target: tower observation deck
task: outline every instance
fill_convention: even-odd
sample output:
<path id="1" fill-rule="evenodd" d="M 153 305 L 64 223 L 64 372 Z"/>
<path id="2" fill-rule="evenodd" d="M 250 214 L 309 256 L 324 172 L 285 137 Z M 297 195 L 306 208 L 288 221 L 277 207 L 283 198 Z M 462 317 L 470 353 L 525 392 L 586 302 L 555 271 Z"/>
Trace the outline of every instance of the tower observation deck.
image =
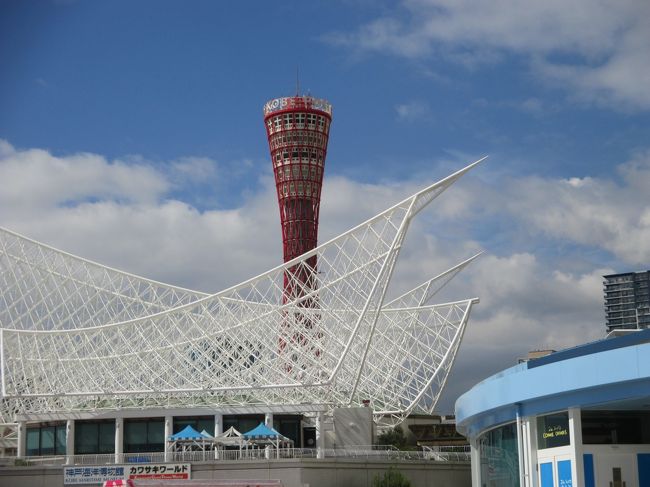
<path id="1" fill-rule="evenodd" d="M 319 213 L 321 192 L 332 112 L 332 105 L 325 100 L 306 96 L 293 96 L 273 99 L 264 105 L 264 118 L 274 172 L 281 221 L 284 262 L 287 262 L 317 247 Z M 285 273 L 284 286 L 285 300 L 299 297 L 309 290 L 313 289 L 313 277 L 316 271 L 316 256 L 312 256 L 300 269 L 296 268 Z M 305 302 L 304 307 L 311 306 Z"/>

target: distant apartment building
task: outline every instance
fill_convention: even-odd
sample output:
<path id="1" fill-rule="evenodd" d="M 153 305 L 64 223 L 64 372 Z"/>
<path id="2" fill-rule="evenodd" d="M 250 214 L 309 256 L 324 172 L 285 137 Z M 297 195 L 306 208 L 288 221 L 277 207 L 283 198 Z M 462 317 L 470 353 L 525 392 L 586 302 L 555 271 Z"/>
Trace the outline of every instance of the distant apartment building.
<path id="1" fill-rule="evenodd" d="M 604 276 L 604 292 L 607 333 L 617 330 L 650 328 L 650 271 L 643 271 L 609 275 Z"/>

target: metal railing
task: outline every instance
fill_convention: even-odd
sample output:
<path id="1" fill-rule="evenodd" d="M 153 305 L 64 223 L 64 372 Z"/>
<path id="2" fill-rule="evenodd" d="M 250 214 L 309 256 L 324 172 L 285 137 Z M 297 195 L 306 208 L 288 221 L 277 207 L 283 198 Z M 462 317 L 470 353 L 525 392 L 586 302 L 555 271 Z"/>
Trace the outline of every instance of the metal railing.
<path id="1" fill-rule="evenodd" d="M 318 458 L 317 449 L 307 448 L 288 448 L 272 449 L 257 448 L 248 449 L 165 452 L 111 454 L 63 455 L 55 456 L 5 457 L 1 459 L 0 466 L 40 466 L 83 465 L 140 464 L 151 463 L 188 463 L 234 461 L 274 461 Z M 372 445 L 363 445 L 345 448 L 322 449 L 324 459 L 348 458 L 407 461 L 412 460 L 422 460 L 442 462 L 470 462 L 469 447 L 447 446 L 425 447 L 421 450 L 407 451 L 390 446 Z"/>
<path id="2" fill-rule="evenodd" d="M 469 445 L 440 445 L 438 446 L 423 446 L 422 449 L 423 456 L 427 459 L 441 461 L 470 461 L 471 449 Z M 456 460 L 450 460 L 452 459 L 458 459 Z"/>

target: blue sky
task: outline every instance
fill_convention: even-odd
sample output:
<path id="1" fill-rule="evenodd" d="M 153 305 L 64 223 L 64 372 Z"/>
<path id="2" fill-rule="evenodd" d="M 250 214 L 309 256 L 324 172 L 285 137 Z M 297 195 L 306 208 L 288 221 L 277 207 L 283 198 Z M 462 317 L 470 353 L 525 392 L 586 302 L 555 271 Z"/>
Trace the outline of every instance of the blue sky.
<path id="1" fill-rule="evenodd" d="M 450 297 L 482 297 L 441 407 L 450 410 L 458 393 L 534 348 L 569 346 L 604 335 L 600 276 L 605 272 L 650 268 L 650 62 L 650 5 L 645 1 L 534 1 L 408 0 L 400 2 L 349 0 L 313 2 L 113 1 L 1 1 L 0 15 L 0 224 L 83 256 L 161 280 L 214 292 L 280 262 L 280 234 L 261 108 L 268 99 L 295 93 L 298 67 L 301 91 L 329 99 L 334 107 L 321 221 L 321 242 L 418 188 L 488 153 L 489 160 L 441 198 L 413 230 L 395 280 L 396 292 L 410 287 L 479 249 L 487 253 L 449 292 Z"/>

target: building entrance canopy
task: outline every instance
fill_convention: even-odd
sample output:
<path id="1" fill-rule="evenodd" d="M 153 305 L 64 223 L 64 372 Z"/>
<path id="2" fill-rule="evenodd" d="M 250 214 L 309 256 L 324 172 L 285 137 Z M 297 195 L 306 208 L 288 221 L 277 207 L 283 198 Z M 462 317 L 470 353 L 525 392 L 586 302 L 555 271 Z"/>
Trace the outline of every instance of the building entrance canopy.
<path id="1" fill-rule="evenodd" d="M 278 440 L 283 441 L 291 441 L 290 439 L 284 436 L 274 429 L 267 426 L 263 423 L 260 423 L 258 426 L 247 432 L 242 435 L 245 439 L 255 441 L 265 441 L 271 440 L 274 442 Z"/>
<path id="2" fill-rule="evenodd" d="M 168 437 L 168 441 L 191 440 L 199 440 L 212 439 L 212 436 L 207 436 L 202 433 L 195 430 L 192 426 L 188 425 L 182 430 Z"/>

